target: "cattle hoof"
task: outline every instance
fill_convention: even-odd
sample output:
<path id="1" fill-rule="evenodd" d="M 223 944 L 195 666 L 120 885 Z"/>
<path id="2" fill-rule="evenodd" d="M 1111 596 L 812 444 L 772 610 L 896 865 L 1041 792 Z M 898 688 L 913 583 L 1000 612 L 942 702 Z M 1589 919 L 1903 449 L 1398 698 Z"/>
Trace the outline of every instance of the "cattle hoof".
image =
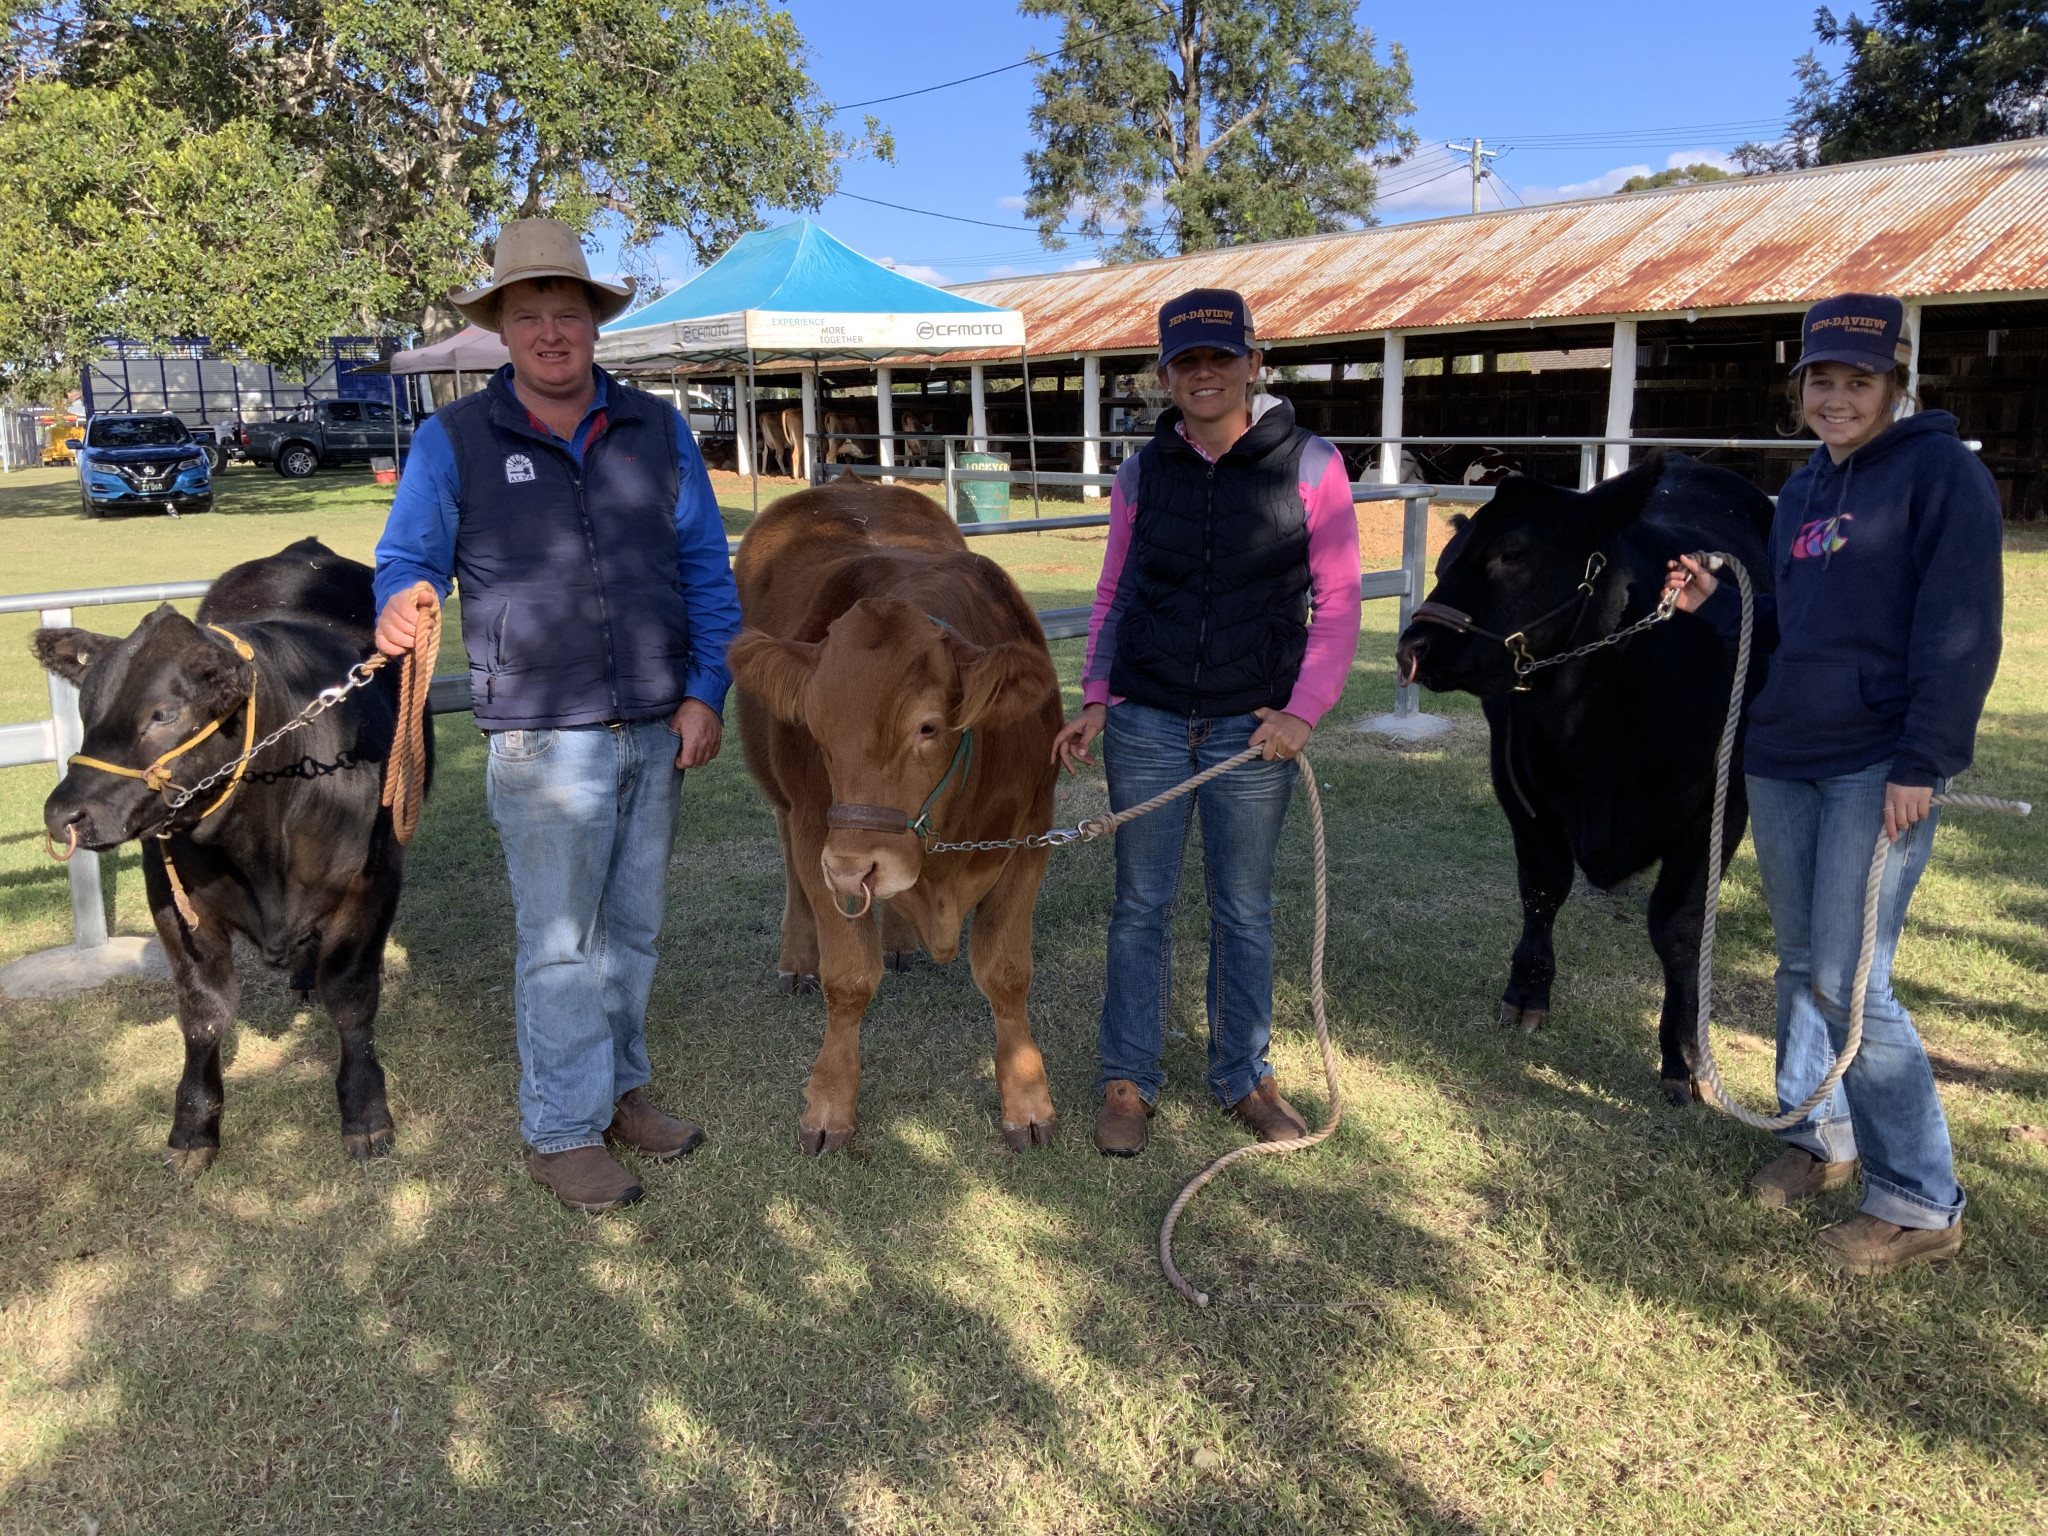
<path id="1" fill-rule="evenodd" d="M 362 1163 L 387 1155 L 395 1149 L 395 1133 L 392 1127 L 386 1127 L 364 1134 L 345 1134 L 342 1138 L 343 1146 L 353 1160 Z"/>
<path id="2" fill-rule="evenodd" d="M 165 1167 L 180 1179 L 188 1182 L 197 1179 L 211 1167 L 218 1154 L 218 1146 L 202 1146 L 181 1149 L 173 1148 L 168 1151 L 164 1159 Z"/>
<path id="3" fill-rule="evenodd" d="M 1057 1127 L 1057 1119 L 1016 1124 L 1002 1122 L 1001 1128 L 1005 1142 L 1012 1151 L 1020 1152 L 1029 1150 L 1033 1147 L 1049 1147 L 1054 1143 Z"/>
<path id="4" fill-rule="evenodd" d="M 913 968 L 917 951 L 913 950 L 886 951 L 883 956 L 884 971 L 899 973 L 909 973 Z"/>
<path id="5" fill-rule="evenodd" d="M 798 1135 L 799 1149 L 804 1155 L 814 1157 L 844 1149 L 855 1134 L 852 1128 L 830 1130 L 800 1125 Z"/>
<path id="6" fill-rule="evenodd" d="M 1663 1078 L 1660 1082 L 1660 1090 L 1666 1102 L 1673 1107 L 1688 1107 L 1698 1092 L 1696 1086 L 1690 1079 L 1679 1079 Z"/>
<path id="7" fill-rule="evenodd" d="M 1545 1008 L 1531 1008 L 1523 1010 L 1520 1025 L 1525 1034 L 1534 1035 L 1541 1031 L 1546 1023 L 1549 1010 Z"/>
<path id="8" fill-rule="evenodd" d="M 1502 1029 L 1517 1028 L 1522 1027 L 1523 1011 L 1519 1006 L 1503 1001 L 1498 1021 L 1498 1027 Z"/>
<path id="9" fill-rule="evenodd" d="M 820 981 L 818 973 L 778 972 L 777 991 L 784 996 L 816 993 L 820 991 Z"/>

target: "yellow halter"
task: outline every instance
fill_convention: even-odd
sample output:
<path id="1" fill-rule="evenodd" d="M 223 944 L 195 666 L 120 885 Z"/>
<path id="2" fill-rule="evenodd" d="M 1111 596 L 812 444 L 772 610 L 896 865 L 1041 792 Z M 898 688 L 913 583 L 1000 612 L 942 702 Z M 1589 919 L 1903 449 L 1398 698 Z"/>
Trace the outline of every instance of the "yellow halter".
<path id="1" fill-rule="evenodd" d="M 145 768 L 139 769 L 111 763 L 81 754 L 71 755 L 68 764 L 92 768 L 122 777 L 141 779 L 153 793 L 181 788 L 171 780 L 168 765 L 217 732 L 232 714 L 231 709 L 228 714 L 217 718 L 178 746 L 161 755 Z M 236 767 L 225 790 L 200 815 L 202 821 L 222 807 L 239 786 L 246 771 L 256 732 L 255 686 L 256 674 L 252 666 L 250 694 L 246 702 L 246 724 L 242 758 Z M 228 639 L 243 660 L 253 662 L 255 658 L 252 648 L 239 637 L 219 625 L 209 624 L 208 628 Z"/>

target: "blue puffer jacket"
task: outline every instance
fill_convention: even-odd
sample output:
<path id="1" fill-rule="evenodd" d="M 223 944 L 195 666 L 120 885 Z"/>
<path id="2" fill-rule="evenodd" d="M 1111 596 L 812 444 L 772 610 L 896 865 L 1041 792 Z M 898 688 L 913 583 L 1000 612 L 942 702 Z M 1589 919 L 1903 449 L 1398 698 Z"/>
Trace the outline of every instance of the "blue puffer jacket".
<path id="1" fill-rule="evenodd" d="M 1780 494 L 1771 535 L 1778 642 L 1768 682 L 1750 711 L 1745 759 L 1746 772 L 1769 779 L 1817 779 L 1844 775 L 1889 760 L 1891 782 L 1927 787 L 1964 769 L 1972 759 L 1975 730 L 2000 657 L 2002 523 L 1996 484 L 1958 437 L 1956 418 L 1944 411 L 1927 411 L 1905 418 L 1839 464 L 1821 447 Z"/>

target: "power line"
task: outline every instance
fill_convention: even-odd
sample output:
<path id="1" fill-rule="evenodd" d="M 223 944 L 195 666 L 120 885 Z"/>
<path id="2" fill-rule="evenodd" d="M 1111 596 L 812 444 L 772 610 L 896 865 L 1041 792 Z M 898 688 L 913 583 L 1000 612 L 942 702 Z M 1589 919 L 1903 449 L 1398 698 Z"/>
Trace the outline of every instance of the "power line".
<path id="1" fill-rule="evenodd" d="M 1149 28 L 1153 23 L 1149 20 L 1123 28 L 1109 29 L 1077 40 L 1041 57 L 1028 57 L 1014 63 L 925 87 L 881 97 L 831 107 L 834 114 L 937 92 L 1039 64 L 1066 55 L 1076 49 Z"/>
<path id="2" fill-rule="evenodd" d="M 1022 226 L 988 221 L 895 203 L 841 190 L 834 195 L 899 211 L 960 223 L 995 229 L 1040 234 L 1044 233 L 1036 226 Z M 1084 231 L 1072 230 L 1055 230 L 1057 234 L 1082 238 L 1095 238 Z M 1136 233 L 1152 233 L 1141 228 Z"/>

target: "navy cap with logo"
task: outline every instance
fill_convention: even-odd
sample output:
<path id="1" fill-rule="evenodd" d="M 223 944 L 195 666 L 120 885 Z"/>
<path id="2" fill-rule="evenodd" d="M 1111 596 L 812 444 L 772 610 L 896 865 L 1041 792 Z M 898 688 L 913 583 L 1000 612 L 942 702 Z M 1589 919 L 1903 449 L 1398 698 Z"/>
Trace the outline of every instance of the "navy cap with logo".
<path id="1" fill-rule="evenodd" d="M 1240 292 L 1224 289 L 1194 289 L 1180 295 L 1161 307 L 1158 315 L 1160 360 L 1162 364 L 1193 348 L 1207 346 L 1241 358 L 1257 347 L 1251 311 Z"/>
<path id="2" fill-rule="evenodd" d="M 1885 373 L 1910 361 L 1911 349 L 1904 335 L 1905 310 L 1902 301 L 1889 295 L 1847 293 L 1817 303 L 1806 312 L 1802 328 L 1802 353 L 1793 371 L 1819 363 L 1834 362 L 1847 364 L 1869 373 Z"/>

